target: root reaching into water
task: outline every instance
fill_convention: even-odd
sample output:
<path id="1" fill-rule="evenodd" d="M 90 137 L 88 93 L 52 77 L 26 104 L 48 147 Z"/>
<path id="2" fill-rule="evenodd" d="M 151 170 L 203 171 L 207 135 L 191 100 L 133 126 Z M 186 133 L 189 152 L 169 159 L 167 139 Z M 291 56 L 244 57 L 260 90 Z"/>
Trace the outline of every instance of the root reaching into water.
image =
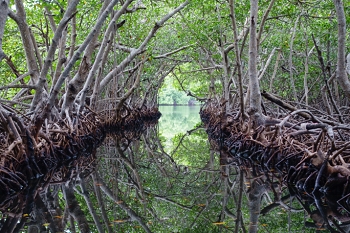
<path id="1" fill-rule="evenodd" d="M 324 226 L 330 228 L 331 223 L 325 205 L 329 207 L 334 219 L 350 219 L 350 187 L 349 183 L 350 173 L 350 128 L 346 125 L 327 118 L 323 116 L 317 116 L 317 113 L 306 110 L 297 110 L 285 116 L 274 119 L 266 117 L 264 125 L 254 128 L 252 122 L 248 119 L 243 120 L 239 117 L 240 113 L 236 112 L 228 114 L 219 108 L 219 102 L 211 101 L 202 107 L 200 112 L 201 118 L 206 127 L 209 139 L 213 147 L 220 152 L 220 163 L 222 167 L 232 165 L 242 166 L 251 170 L 252 174 L 256 177 L 264 175 L 271 180 L 280 180 L 280 185 L 289 187 L 291 195 L 295 196 L 305 205 L 310 204 L 315 205 L 321 214 Z M 221 173 L 226 176 L 224 168 Z"/>
<path id="2" fill-rule="evenodd" d="M 13 109 L 1 104 L 0 112 L 0 210 L 3 214 L 10 213 L 26 216 L 30 213 L 35 196 L 51 184 L 63 183 L 74 178 L 79 174 L 84 176 L 90 174 L 95 166 L 96 155 L 95 151 L 102 143 L 107 135 L 111 134 L 124 140 L 128 144 L 133 140 L 139 138 L 146 126 L 157 122 L 161 113 L 155 108 L 130 109 L 125 106 L 123 110 L 126 114 L 122 115 L 117 118 L 111 118 L 104 114 L 98 114 L 88 110 L 79 115 L 61 120 L 50 122 L 46 121 L 39 132 L 32 126 L 28 117 L 19 114 Z"/>

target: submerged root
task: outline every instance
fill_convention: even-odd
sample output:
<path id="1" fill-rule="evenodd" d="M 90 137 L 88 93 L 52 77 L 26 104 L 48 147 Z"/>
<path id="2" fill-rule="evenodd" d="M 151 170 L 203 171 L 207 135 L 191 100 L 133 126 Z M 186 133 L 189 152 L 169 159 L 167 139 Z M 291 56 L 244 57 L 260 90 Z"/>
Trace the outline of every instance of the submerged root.
<path id="1" fill-rule="evenodd" d="M 107 116 L 90 111 L 86 111 L 78 116 L 70 117 L 69 121 L 63 120 L 44 124 L 38 134 L 36 131 L 37 127 L 31 127 L 29 119 L 25 118 L 19 117 L 16 112 L 7 107 L 6 108 L 0 107 L 0 114 L 0 211 L 3 213 L 10 213 L 21 214 L 26 205 L 19 207 L 19 203 L 25 203 L 28 198 L 33 200 L 39 190 L 45 190 L 48 185 L 53 184 L 62 183 L 74 178 L 79 174 L 83 176 L 89 175 L 93 170 L 96 164 L 96 150 L 102 143 L 108 134 L 113 134 L 118 137 L 125 138 L 130 143 L 133 138 L 139 138 L 147 125 L 156 122 L 160 116 L 158 109 L 151 109 L 147 108 L 137 109 L 128 109 L 128 113 L 112 122 Z M 7 124 L 9 118 L 12 124 Z"/>
<path id="2" fill-rule="evenodd" d="M 280 185 L 289 187 L 291 195 L 298 196 L 299 200 L 310 204 L 308 200 L 316 200 L 314 204 L 322 212 L 325 204 L 332 205 L 335 209 L 331 213 L 338 213 L 337 208 L 342 208 L 346 211 L 345 215 L 350 217 L 350 187 L 349 183 L 350 177 L 350 153 L 348 140 L 350 139 L 350 129 L 344 125 L 317 117 L 308 110 L 298 110 L 280 119 L 266 118 L 265 124 L 254 129 L 249 119 L 242 120 L 239 116 L 239 112 L 228 114 L 219 108 L 220 104 L 214 101 L 209 101 L 201 108 L 200 115 L 206 128 L 211 145 L 220 152 L 220 165 L 238 165 L 250 170 L 255 177 L 264 176 L 271 180 L 275 177 L 279 178 Z M 338 207 L 334 207 L 334 203 L 338 203 Z M 339 218 L 338 214 L 333 216 Z M 324 222 L 328 224 L 328 219 Z"/>

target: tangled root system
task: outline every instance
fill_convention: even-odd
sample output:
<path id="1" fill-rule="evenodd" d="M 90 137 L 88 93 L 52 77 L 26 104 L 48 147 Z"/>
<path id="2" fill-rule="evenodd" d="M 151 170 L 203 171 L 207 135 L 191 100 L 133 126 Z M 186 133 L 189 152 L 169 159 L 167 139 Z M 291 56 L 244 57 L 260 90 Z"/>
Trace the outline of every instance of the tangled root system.
<path id="1" fill-rule="evenodd" d="M 87 175 L 91 173 L 95 166 L 96 154 L 96 150 L 102 143 L 108 134 L 114 134 L 115 137 L 124 138 L 129 143 L 133 140 L 139 138 L 144 129 L 149 125 L 154 124 L 160 118 L 160 113 L 157 108 L 151 108 L 131 109 L 125 106 L 123 110 L 124 114 L 116 118 L 110 118 L 103 114 L 98 114 L 92 111 L 87 110 L 83 113 L 70 118 L 53 122 L 46 121 L 41 127 L 40 131 L 35 130 L 30 120 L 25 116 L 21 115 L 13 109 L 5 105 L 0 105 L 0 211 L 3 213 L 17 213 L 30 212 L 31 203 L 36 195 L 50 184 L 55 184 L 65 182 L 73 178 L 78 174 L 83 175 Z"/>
<path id="2" fill-rule="evenodd" d="M 210 101 L 201 108 L 200 115 L 202 120 L 205 125 L 211 145 L 220 152 L 220 162 L 221 166 L 236 165 L 250 169 L 255 177 L 263 175 L 280 180 L 280 184 L 289 188 L 291 195 L 298 196 L 298 200 L 319 200 L 314 203 L 318 208 L 325 208 L 324 205 L 332 206 L 333 217 L 339 217 L 341 212 L 350 217 L 350 187 L 349 183 L 350 173 L 350 152 L 349 148 L 350 128 L 345 125 L 322 118 L 307 110 L 299 110 L 277 119 L 266 118 L 265 124 L 254 128 L 249 118 L 242 119 L 239 112 L 227 113 L 220 106 L 220 102 Z M 302 117 L 297 113 L 307 113 L 308 118 Z M 328 216 L 322 216 L 327 220 Z"/>

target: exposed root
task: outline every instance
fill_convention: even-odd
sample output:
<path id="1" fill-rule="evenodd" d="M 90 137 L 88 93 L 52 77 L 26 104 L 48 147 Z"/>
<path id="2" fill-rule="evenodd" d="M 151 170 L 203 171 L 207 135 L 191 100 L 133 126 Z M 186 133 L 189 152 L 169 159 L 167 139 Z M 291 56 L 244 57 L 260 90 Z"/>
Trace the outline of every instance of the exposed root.
<path id="1" fill-rule="evenodd" d="M 339 209 L 345 210 L 343 214 L 346 218 L 350 216 L 350 187 L 349 183 L 350 175 L 350 153 L 349 146 L 350 130 L 345 125 L 324 119 L 307 110 L 296 110 L 292 113 L 279 119 L 266 118 L 265 124 L 257 128 L 253 128 L 249 119 L 243 121 L 238 117 L 239 113 L 226 114 L 220 107 L 219 102 L 210 101 L 202 107 L 200 112 L 201 118 L 207 129 L 208 136 L 211 143 L 221 154 L 220 162 L 222 166 L 237 165 L 250 168 L 255 177 L 263 175 L 269 179 L 278 178 L 280 185 L 288 187 L 292 196 L 297 196 L 301 202 L 315 205 L 323 213 L 324 205 L 331 205 L 333 216 L 339 219 Z M 323 222 L 324 226 L 331 227 L 327 214 Z M 338 203 L 337 207 L 334 203 Z"/>
<path id="2" fill-rule="evenodd" d="M 29 119 L 23 117 L 19 117 L 16 112 L 8 107 L 0 106 L 0 210 L 3 214 L 7 213 L 22 214 L 29 214 L 31 209 L 26 202 L 34 199 L 40 190 L 45 190 L 48 185 L 53 184 L 62 183 L 74 178 L 79 174 L 85 176 L 89 175 L 93 170 L 96 164 L 96 150 L 102 143 L 108 134 L 114 134 L 114 136 L 122 138 L 129 143 L 133 140 L 139 138 L 147 125 L 156 122 L 160 116 L 160 112 L 156 109 L 143 108 L 141 109 L 131 109 L 124 107 L 122 115 L 112 122 L 106 114 L 98 114 L 88 110 L 82 114 L 70 117 L 70 119 L 62 120 L 55 122 L 45 122 L 41 130 L 37 132 L 37 126 L 31 126 Z M 19 203 L 25 203 L 20 206 Z"/>

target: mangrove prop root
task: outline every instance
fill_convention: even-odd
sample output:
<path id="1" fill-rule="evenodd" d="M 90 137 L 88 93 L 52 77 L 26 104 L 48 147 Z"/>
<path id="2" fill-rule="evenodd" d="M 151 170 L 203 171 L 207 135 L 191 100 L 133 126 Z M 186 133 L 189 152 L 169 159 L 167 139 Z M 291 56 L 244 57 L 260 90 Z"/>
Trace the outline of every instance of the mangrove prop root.
<path id="1" fill-rule="evenodd" d="M 321 204 L 330 206 L 328 211 L 333 218 L 340 219 L 345 218 L 338 213 L 342 212 L 346 219 L 350 219 L 350 187 L 349 183 L 350 175 L 350 152 L 348 148 L 350 137 L 350 130 L 340 124 L 328 125 L 324 123 L 314 122 L 320 120 L 309 111 L 305 110 L 311 116 L 309 120 L 299 116 L 291 114 L 278 120 L 270 121 L 256 129 L 251 126 L 249 119 L 242 120 L 239 116 L 239 112 L 227 114 L 217 101 L 208 101 L 201 109 L 200 113 L 201 119 L 205 126 L 211 145 L 220 152 L 220 165 L 236 165 L 251 168 L 254 176 L 266 175 L 268 179 L 279 178 L 280 185 L 288 187 L 291 195 L 295 195 L 303 202 L 315 205 L 320 208 Z M 330 228 L 325 209 L 320 209 L 325 227 Z M 337 128 L 342 128 L 341 134 L 335 134 L 332 127 Z"/>
<path id="2" fill-rule="evenodd" d="M 89 175 L 93 170 L 96 164 L 96 150 L 109 134 L 129 142 L 139 138 L 146 127 L 157 122 L 161 114 L 157 108 L 140 108 L 134 109 L 124 106 L 121 116 L 116 118 L 102 112 L 98 114 L 88 110 L 82 114 L 71 117 L 71 123 L 67 120 L 61 120 L 54 122 L 45 122 L 38 133 L 38 126 L 32 126 L 28 118 L 20 116 L 8 106 L 0 105 L 0 211 L 5 214 L 28 216 L 32 209 L 31 204 L 40 190 L 45 190 L 48 185 L 66 182 L 79 174 L 85 176 Z"/>

